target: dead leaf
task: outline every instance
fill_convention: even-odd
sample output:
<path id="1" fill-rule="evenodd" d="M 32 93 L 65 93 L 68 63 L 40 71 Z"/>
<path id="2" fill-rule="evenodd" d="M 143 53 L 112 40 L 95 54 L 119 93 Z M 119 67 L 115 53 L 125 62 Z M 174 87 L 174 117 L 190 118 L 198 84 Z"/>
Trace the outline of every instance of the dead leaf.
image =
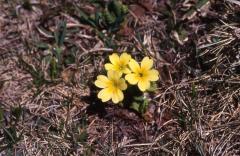
<path id="1" fill-rule="evenodd" d="M 153 121 L 153 115 L 149 112 L 148 111 L 144 113 L 143 116 L 144 120 L 150 123 L 151 122 Z"/>
<path id="2" fill-rule="evenodd" d="M 120 29 L 118 32 L 119 35 L 131 37 L 133 34 L 134 36 L 134 30 L 126 24 L 124 24 Z"/>
<path id="3" fill-rule="evenodd" d="M 72 82 L 75 72 L 76 72 L 75 69 L 71 68 L 68 68 L 64 70 L 61 72 L 61 77 L 64 82 L 67 83 L 67 84 Z"/>
<path id="4" fill-rule="evenodd" d="M 172 84 L 172 81 L 171 74 L 174 73 L 175 70 L 173 66 L 171 65 L 164 65 L 164 66 L 160 68 L 161 77 L 161 81 L 167 84 Z"/>
<path id="5" fill-rule="evenodd" d="M 134 5 L 136 4 L 132 5 L 129 6 L 130 10 L 134 17 L 139 18 L 137 19 L 141 19 L 145 14 L 146 10 L 142 7 L 139 5 Z"/>
<path id="6" fill-rule="evenodd" d="M 165 125 L 165 123 L 172 119 L 173 114 L 172 114 L 170 110 L 162 110 L 161 114 L 163 114 L 155 119 L 156 120 L 156 124 L 157 124 L 159 128 Z"/>
<path id="7" fill-rule="evenodd" d="M 143 115 L 143 117 L 145 121 L 150 123 L 151 122 L 154 120 L 154 115 L 156 110 L 156 106 L 153 104 L 149 104 L 147 110 Z"/>
<path id="8" fill-rule="evenodd" d="M 146 0 L 148 1 L 144 0 L 138 0 L 138 4 L 140 5 L 145 9 L 150 12 L 152 12 L 154 7 L 154 1 L 156 0 Z"/>

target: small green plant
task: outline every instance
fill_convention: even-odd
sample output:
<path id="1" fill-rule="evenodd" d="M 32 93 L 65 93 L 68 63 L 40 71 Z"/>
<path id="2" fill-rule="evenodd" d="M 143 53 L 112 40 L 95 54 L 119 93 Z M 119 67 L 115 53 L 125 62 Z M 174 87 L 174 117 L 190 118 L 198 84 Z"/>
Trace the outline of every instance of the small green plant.
<path id="1" fill-rule="evenodd" d="M 19 59 L 19 63 L 22 68 L 29 73 L 30 73 L 33 79 L 33 84 L 38 88 L 44 84 L 44 83 L 48 82 L 44 77 L 44 73 L 39 69 L 38 68 L 36 69 L 32 66 L 27 63 L 24 59 L 20 57 Z"/>
<path id="2" fill-rule="evenodd" d="M 125 17 L 128 12 L 128 10 L 127 6 L 121 3 L 120 1 L 116 0 L 111 0 L 110 2 L 98 1 L 95 0 L 91 2 L 95 4 L 102 10 L 100 11 L 95 12 L 95 14 L 89 15 L 89 16 L 83 12 L 79 10 L 80 18 L 81 22 L 82 22 L 98 29 L 105 29 L 109 31 L 109 32 L 113 32 L 117 31 L 120 27 L 121 23 L 123 22 Z"/>
<path id="3" fill-rule="evenodd" d="M 55 42 L 55 46 L 51 48 L 52 53 L 49 59 L 50 63 L 50 68 L 49 70 L 51 79 L 53 80 L 57 78 L 58 77 L 60 72 L 63 59 L 62 51 L 62 47 L 64 43 L 64 41 L 66 34 L 66 23 L 65 21 L 61 21 L 58 26 L 57 30 L 54 32 Z"/>
<path id="4" fill-rule="evenodd" d="M 10 113 L 9 120 L 7 120 L 5 121 L 6 125 L 3 125 L 2 123 L 4 119 L 4 113 L 2 109 L 0 109 L 0 128 L 3 129 L 3 135 L 2 133 L 3 138 L 4 139 L 0 141 L 0 151 L 8 149 L 9 150 L 11 150 L 15 144 L 16 144 L 21 140 L 22 136 L 22 132 L 18 134 L 17 125 L 19 122 L 23 113 L 23 110 L 21 106 L 17 106 L 19 107 L 11 107 L 11 111 Z"/>
<path id="5" fill-rule="evenodd" d="M 114 43 L 113 39 L 113 35 L 117 34 L 116 33 L 121 27 L 125 20 L 125 18 L 128 12 L 128 7 L 121 2 L 117 0 L 112 0 L 108 2 L 96 0 L 92 0 L 91 2 L 96 5 L 97 11 L 96 12 L 90 15 L 88 15 L 84 12 L 79 9 L 78 10 L 78 16 L 80 17 L 80 21 L 81 23 L 89 25 L 94 28 L 96 33 L 100 39 L 104 42 L 106 47 L 110 47 L 111 48 L 116 49 L 116 43 Z M 106 30 L 106 33 L 103 33 L 102 30 Z"/>
<path id="6" fill-rule="evenodd" d="M 43 58 L 44 61 L 48 64 L 49 64 L 49 74 L 52 80 L 54 80 L 59 77 L 64 65 L 66 65 L 71 64 L 75 62 L 75 56 L 73 52 L 72 52 L 70 48 L 65 56 L 63 53 L 63 48 L 67 32 L 66 21 L 60 21 L 55 32 L 54 31 L 55 44 L 51 46 L 47 46 L 47 48 L 51 53 Z"/>
<path id="7" fill-rule="evenodd" d="M 73 50 L 71 49 L 68 50 L 67 54 L 63 54 L 63 48 L 66 35 L 67 31 L 66 25 L 66 21 L 60 21 L 55 32 L 53 33 L 54 35 L 55 43 L 51 45 L 43 42 L 39 42 L 34 44 L 35 45 L 37 49 L 46 51 L 48 54 L 44 56 L 39 60 L 42 62 L 40 63 L 46 65 L 43 67 L 30 65 L 20 57 L 19 60 L 20 65 L 24 68 L 23 69 L 30 73 L 33 78 L 33 82 L 36 87 L 38 88 L 44 84 L 48 83 L 47 84 L 58 81 L 55 79 L 59 78 L 60 74 L 62 71 L 65 65 L 71 64 L 75 62 L 75 55 Z M 46 73 L 47 73 L 50 78 L 51 79 L 47 78 Z"/>
<path id="8" fill-rule="evenodd" d="M 131 108 L 136 111 L 140 113 L 140 114 L 144 114 L 147 110 L 148 105 L 149 103 L 147 99 L 143 96 L 136 96 L 135 95 L 134 100 L 131 105 L 130 108 Z"/>

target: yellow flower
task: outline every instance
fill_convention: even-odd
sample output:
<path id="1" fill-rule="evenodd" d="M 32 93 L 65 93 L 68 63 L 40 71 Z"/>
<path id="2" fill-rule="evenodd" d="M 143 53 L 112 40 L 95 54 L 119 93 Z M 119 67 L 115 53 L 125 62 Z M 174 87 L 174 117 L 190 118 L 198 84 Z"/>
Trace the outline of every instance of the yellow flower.
<path id="1" fill-rule="evenodd" d="M 109 56 L 109 59 L 111 63 L 109 63 L 105 64 L 105 69 L 109 71 L 110 70 L 121 72 L 119 73 L 122 74 L 124 73 L 127 74 L 131 72 L 128 67 L 128 64 L 131 59 L 131 56 L 129 54 L 125 53 L 121 54 L 120 57 L 115 53 L 113 53 L 113 54 Z"/>
<path id="2" fill-rule="evenodd" d="M 113 103 L 117 103 L 123 100 L 124 96 L 122 90 L 126 90 L 127 86 L 127 85 L 124 79 L 122 77 L 121 79 L 121 74 L 118 72 L 110 70 L 107 74 L 108 77 L 101 75 L 97 76 L 97 80 L 95 81 L 95 85 L 100 88 L 104 88 L 98 93 L 98 98 L 102 100 L 102 102 L 105 102 L 110 100 L 111 98 L 113 102 Z"/>
<path id="3" fill-rule="evenodd" d="M 139 89 L 142 91 L 144 91 L 150 88 L 150 81 L 157 81 L 159 78 L 159 74 L 157 70 L 153 69 L 151 69 L 153 65 L 153 60 L 148 57 L 144 57 L 144 58 L 141 63 L 141 66 L 133 59 L 130 60 L 129 65 L 129 66 L 133 73 L 127 74 L 125 77 L 125 78 L 129 83 L 133 85 L 138 84 Z"/>

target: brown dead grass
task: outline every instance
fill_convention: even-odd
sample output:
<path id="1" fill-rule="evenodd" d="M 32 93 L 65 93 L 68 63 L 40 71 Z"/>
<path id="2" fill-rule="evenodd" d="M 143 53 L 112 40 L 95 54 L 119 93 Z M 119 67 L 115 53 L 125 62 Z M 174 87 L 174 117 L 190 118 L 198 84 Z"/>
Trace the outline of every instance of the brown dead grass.
<path id="1" fill-rule="evenodd" d="M 4 118 L 1 122 L 0 139 L 0 154 L 23 155 L 205 155 L 240 155 L 240 138 L 239 134 L 240 126 L 240 83 L 239 22 L 239 7 L 231 2 L 222 2 L 214 1 L 208 2 L 193 12 L 186 12 L 197 4 L 186 1 L 180 1 L 174 5 L 168 1 L 164 2 L 154 1 L 150 3 L 124 1 L 130 8 L 134 8 L 127 16 L 128 25 L 121 30 L 123 37 L 116 37 L 112 39 L 118 47 L 118 51 L 127 51 L 138 58 L 148 55 L 154 58 L 156 68 L 160 71 L 161 77 L 156 94 L 152 95 L 152 99 L 145 119 L 132 111 L 113 104 L 101 104 L 95 95 L 97 91 L 92 85 L 96 75 L 102 72 L 103 65 L 112 49 L 105 46 L 103 41 L 96 35 L 91 27 L 80 23 L 76 17 L 63 9 L 64 4 L 57 1 L 35 1 L 31 12 L 20 7 L 23 2 L 17 1 L 1 1 L 0 8 L 0 107 L 3 111 Z M 68 34 L 63 49 L 64 56 L 68 54 L 69 50 L 74 47 L 76 51 L 76 63 L 65 66 L 59 78 L 53 83 L 45 84 L 38 88 L 33 83 L 33 78 L 19 62 L 20 56 L 32 67 L 45 72 L 44 77 L 49 80 L 47 72 L 48 65 L 38 61 L 50 52 L 37 49 L 34 43 L 39 41 L 54 45 L 54 37 L 42 31 L 43 26 L 50 32 L 55 31 L 58 23 L 63 19 L 67 21 Z M 24 111 L 15 127 L 18 136 L 22 134 L 21 139 L 12 145 L 13 147 L 4 148 L 7 143 L 4 134 L 4 130 L 14 125 L 11 119 L 11 109 L 20 105 Z M 77 2 L 70 1 L 68 2 L 86 8 L 91 12 L 95 7 L 85 1 Z M 17 15 L 13 14 L 17 11 Z"/>

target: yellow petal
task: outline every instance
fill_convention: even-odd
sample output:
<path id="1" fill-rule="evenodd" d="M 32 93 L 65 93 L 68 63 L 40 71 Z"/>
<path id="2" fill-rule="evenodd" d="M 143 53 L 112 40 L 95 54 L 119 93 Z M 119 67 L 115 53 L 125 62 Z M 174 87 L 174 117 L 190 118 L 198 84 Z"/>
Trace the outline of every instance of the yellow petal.
<path id="1" fill-rule="evenodd" d="M 144 57 L 141 63 L 141 67 L 142 69 L 147 70 L 151 69 L 153 65 L 153 60 L 151 59 L 148 58 L 150 57 Z"/>
<path id="2" fill-rule="evenodd" d="M 123 69 L 123 73 L 127 74 L 131 73 L 131 70 L 130 69 L 126 67 L 127 68 Z"/>
<path id="3" fill-rule="evenodd" d="M 113 53 L 113 54 L 109 56 L 109 59 L 112 64 L 115 65 L 119 64 L 119 60 L 120 62 L 119 57 L 116 53 Z"/>
<path id="4" fill-rule="evenodd" d="M 140 69 L 140 67 L 138 63 L 139 62 L 137 62 L 133 59 L 131 59 L 129 63 L 129 66 L 132 71 L 136 73 L 138 73 Z"/>
<path id="5" fill-rule="evenodd" d="M 124 96 L 123 97 L 123 93 L 120 89 L 116 89 L 113 93 L 112 95 L 112 99 L 113 103 L 117 103 L 123 100 Z"/>
<path id="6" fill-rule="evenodd" d="M 124 79 L 122 77 L 119 81 L 119 89 L 122 90 L 126 90 L 127 89 L 127 85 Z"/>
<path id="7" fill-rule="evenodd" d="M 150 88 L 150 82 L 146 80 L 143 79 L 139 81 L 138 84 L 139 89 L 144 92 L 146 90 Z"/>
<path id="8" fill-rule="evenodd" d="M 105 69 L 108 70 L 115 70 L 114 65 L 109 63 L 108 63 L 106 64 L 105 65 Z"/>
<path id="9" fill-rule="evenodd" d="M 108 88 L 104 88 L 106 89 L 102 89 L 98 94 L 98 98 L 102 100 L 102 102 L 105 102 L 110 100 L 112 96 L 112 89 Z"/>
<path id="10" fill-rule="evenodd" d="M 107 75 L 109 79 L 109 80 L 114 81 L 115 81 L 119 80 L 122 74 L 123 73 L 121 73 L 117 71 L 109 70 L 107 74 Z"/>
<path id="11" fill-rule="evenodd" d="M 123 53 L 122 55 L 121 53 L 120 60 L 121 64 L 126 65 L 128 64 L 131 59 L 131 56 L 129 54 L 125 53 Z"/>
<path id="12" fill-rule="evenodd" d="M 125 77 L 125 78 L 130 84 L 134 85 L 138 83 L 139 79 L 139 78 L 136 74 L 132 73 L 133 74 L 127 74 Z"/>
<path id="13" fill-rule="evenodd" d="M 150 81 L 157 81 L 159 78 L 159 72 L 157 70 L 153 69 L 147 72 L 148 77 L 146 78 Z"/>
<path id="14" fill-rule="evenodd" d="M 97 80 L 95 81 L 95 85 L 100 88 L 106 88 L 109 84 L 110 81 L 109 80 L 106 76 L 102 75 L 98 75 L 100 76 L 97 76 Z"/>

